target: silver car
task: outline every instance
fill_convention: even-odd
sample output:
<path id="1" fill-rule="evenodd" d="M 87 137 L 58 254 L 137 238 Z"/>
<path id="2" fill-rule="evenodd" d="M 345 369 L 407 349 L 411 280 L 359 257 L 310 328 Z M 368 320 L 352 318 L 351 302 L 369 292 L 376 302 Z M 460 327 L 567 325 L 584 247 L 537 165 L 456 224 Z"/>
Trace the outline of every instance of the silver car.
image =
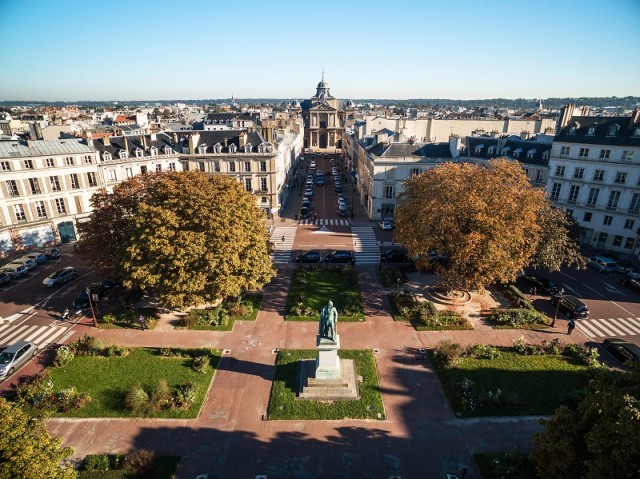
<path id="1" fill-rule="evenodd" d="M 3 380 L 10 376 L 18 369 L 28 361 L 37 355 L 38 351 L 37 346 L 31 342 L 23 341 L 18 342 L 9 346 L 0 353 L 0 380 Z"/>

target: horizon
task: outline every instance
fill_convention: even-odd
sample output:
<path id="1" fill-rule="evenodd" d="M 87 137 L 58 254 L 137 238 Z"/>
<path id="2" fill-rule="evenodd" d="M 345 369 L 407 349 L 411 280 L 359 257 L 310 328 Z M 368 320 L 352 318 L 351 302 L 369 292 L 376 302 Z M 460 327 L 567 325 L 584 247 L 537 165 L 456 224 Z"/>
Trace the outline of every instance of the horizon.
<path id="1" fill-rule="evenodd" d="M 0 40 L 5 47 L 5 65 L 11 66 L 0 77 L 0 102 L 159 102 L 174 98 L 202 101 L 210 99 L 308 99 L 323 76 L 335 98 L 399 101 L 434 99 L 461 101 L 572 98 L 637 97 L 640 63 L 631 61 L 640 42 L 640 1 L 622 0 L 606 3 L 543 0 L 533 3 L 494 0 L 482 4 L 469 0 L 452 0 L 448 2 L 405 0 L 391 8 L 378 1 L 343 3 L 327 0 L 320 13 L 315 5 L 286 0 L 275 3 L 247 0 L 239 14 L 215 1 L 185 0 L 173 18 L 176 5 L 168 0 L 148 1 L 113 0 L 109 5 L 97 4 L 87 16 L 87 2 L 68 0 L 63 3 L 37 0 L 24 4 L 18 0 L 0 2 Z"/>

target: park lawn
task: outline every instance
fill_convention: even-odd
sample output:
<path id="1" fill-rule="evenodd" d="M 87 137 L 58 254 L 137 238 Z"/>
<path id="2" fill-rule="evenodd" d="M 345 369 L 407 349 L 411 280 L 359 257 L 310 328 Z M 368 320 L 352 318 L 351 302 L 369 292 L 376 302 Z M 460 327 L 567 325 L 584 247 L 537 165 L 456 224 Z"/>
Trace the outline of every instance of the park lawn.
<path id="1" fill-rule="evenodd" d="M 286 320 L 293 321 L 317 321 L 323 307 L 330 299 L 338 311 L 341 311 L 344 307 L 362 303 L 358 283 L 350 284 L 345 281 L 345 274 L 341 271 L 320 269 L 316 271 L 307 270 L 305 282 L 298 281 L 296 273 L 293 275 L 288 300 Z M 306 307 L 318 313 L 310 316 L 298 316 L 289 314 L 291 304 L 297 296 L 302 296 Z M 338 322 L 355 322 L 364 320 L 364 314 L 361 312 L 354 315 L 345 315 L 339 314 Z"/>
<path id="2" fill-rule="evenodd" d="M 280 350 L 277 357 L 275 379 L 272 386 L 268 410 L 268 420 L 338 420 L 347 418 L 356 419 L 385 419 L 385 413 L 378 381 L 377 371 L 372 351 L 368 350 L 339 350 L 340 358 L 355 359 L 357 375 L 363 379 L 359 384 L 360 399 L 326 402 L 307 400 L 300 400 L 296 398 L 298 364 L 299 360 L 315 359 L 317 350 Z"/>
<path id="3" fill-rule="evenodd" d="M 161 410 L 147 417 L 170 418 L 196 418 L 206 395 L 220 357 L 220 352 L 215 350 L 198 350 L 203 354 L 208 353 L 212 354 L 211 362 L 204 372 L 197 372 L 191 366 L 191 358 L 169 357 L 160 356 L 158 348 L 134 348 L 126 357 L 77 356 L 64 368 L 49 368 L 54 386 L 54 392 L 73 387 L 79 392 L 87 392 L 92 400 L 82 408 L 62 413 L 52 412 L 53 417 L 76 417 L 80 418 L 99 417 L 133 417 L 140 416 L 126 410 L 123 403 L 126 393 L 132 384 L 139 382 L 146 391 L 152 391 L 160 379 L 165 379 L 171 388 L 190 382 L 197 385 L 194 402 L 189 410 Z M 184 350 L 193 352 L 197 350 Z"/>
<path id="4" fill-rule="evenodd" d="M 592 373 L 589 367 L 574 358 L 561 355 L 523 355 L 510 348 L 500 348 L 500 357 L 493 359 L 478 359 L 463 357 L 458 365 L 449 369 L 442 368 L 437 361 L 432 361 L 448 400 L 457 416 L 551 415 L 559 405 L 565 402 L 577 391 L 586 387 Z M 498 389 L 502 392 L 502 401 L 495 400 Z M 465 380 L 472 382 L 466 389 L 461 387 Z M 473 402 L 488 405 L 472 407 Z"/>

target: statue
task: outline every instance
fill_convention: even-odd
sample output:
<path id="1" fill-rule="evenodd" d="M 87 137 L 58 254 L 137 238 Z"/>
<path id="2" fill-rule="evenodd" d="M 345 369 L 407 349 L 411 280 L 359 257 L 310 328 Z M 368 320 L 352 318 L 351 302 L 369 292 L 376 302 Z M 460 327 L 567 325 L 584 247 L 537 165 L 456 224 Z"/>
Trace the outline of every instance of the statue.
<path id="1" fill-rule="evenodd" d="M 329 300 L 327 304 L 322 308 L 319 320 L 319 336 L 335 341 L 337 333 L 336 327 L 338 318 L 338 313 L 331 300 Z"/>

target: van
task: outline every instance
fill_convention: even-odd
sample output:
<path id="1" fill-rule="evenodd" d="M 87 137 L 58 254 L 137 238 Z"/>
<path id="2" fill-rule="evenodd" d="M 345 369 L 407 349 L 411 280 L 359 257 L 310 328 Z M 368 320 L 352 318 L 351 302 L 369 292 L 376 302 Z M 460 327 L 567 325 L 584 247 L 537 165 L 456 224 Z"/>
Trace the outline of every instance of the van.
<path id="1" fill-rule="evenodd" d="M 602 273 L 609 273 L 617 271 L 617 262 L 610 258 L 603 256 L 594 256 L 589 259 L 588 265 Z"/>
<path id="2" fill-rule="evenodd" d="M 551 303 L 564 313 L 568 318 L 585 319 L 589 317 L 589 310 L 586 304 L 574 296 L 568 295 L 555 295 L 551 297 Z"/>

